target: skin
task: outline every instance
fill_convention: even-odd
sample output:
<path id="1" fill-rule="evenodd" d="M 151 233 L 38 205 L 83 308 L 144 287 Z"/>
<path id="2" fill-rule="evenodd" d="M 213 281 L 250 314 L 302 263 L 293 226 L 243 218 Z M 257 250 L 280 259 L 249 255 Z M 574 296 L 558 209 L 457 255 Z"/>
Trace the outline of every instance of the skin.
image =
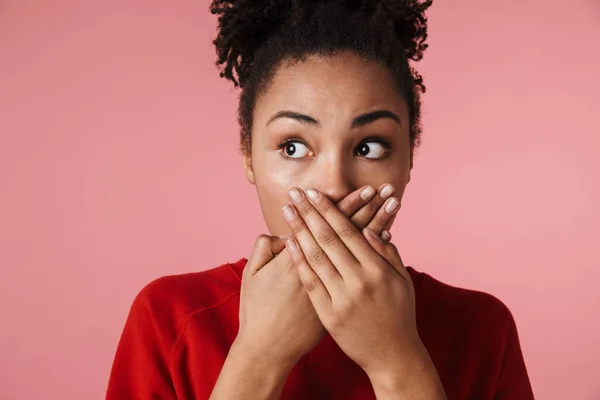
<path id="1" fill-rule="evenodd" d="M 296 188 L 288 193 L 295 206 L 286 206 L 283 213 L 294 236 L 286 243 L 299 275 L 320 320 L 342 350 L 366 372 L 372 383 L 377 398 L 430 399 L 445 399 L 444 391 L 432 361 L 419 337 L 416 324 L 414 288 L 409 274 L 405 267 L 395 246 L 385 242 L 374 232 L 367 227 L 361 232 L 326 196 L 314 189 L 310 189 L 303 195 L 300 189 Z"/>
<path id="2" fill-rule="evenodd" d="M 240 328 L 210 399 L 256 398 L 279 399 L 288 375 L 299 359 L 315 347 L 328 331 L 344 352 L 364 369 L 372 382 L 377 398 L 428 399 L 445 399 L 435 367 L 418 336 L 414 315 L 414 292 L 411 280 L 395 247 L 379 236 L 391 224 L 400 206 L 402 196 L 410 178 L 411 154 L 407 105 L 395 88 L 392 77 L 386 68 L 347 52 L 329 56 L 312 56 L 301 62 L 280 65 L 267 91 L 257 100 L 253 124 L 252 151 L 243 158 L 247 179 L 256 186 L 264 218 L 272 236 L 260 235 L 244 270 L 240 302 Z M 284 139 L 297 138 L 294 151 L 280 145 Z M 359 198 L 365 188 L 378 189 L 368 200 Z M 318 193 L 318 198 L 310 201 L 306 193 Z M 380 144 L 377 140 L 384 140 L 390 147 Z M 289 236 L 286 242 L 276 236 Z"/>
<path id="3" fill-rule="evenodd" d="M 334 202 L 338 202 L 352 191 L 366 185 L 378 188 L 388 182 L 396 189 L 394 194 L 400 201 L 410 178 L 411 152 L 409 134 L 409 115 L 407 105 L 396 89 L 392 76 L 386 68 L 366 61 L 351 53 L 345 53 L 332 57 L 309 57 L 306 61 L 280 67 L 266 93 L 257 100 L 254 113 L 251 155 L 244 155 L 244 165 L 248 181 L 255 185 L 265 221 L 272 235 L 289 234 L 288 226 L 281 217 L 280 210 L 288 203 L 287 192 L 292 187 L 317 188 Z M 384 159 L 376 160 L 356 156 L 356 148 L 370 136 L 377 136 L 387 140 L 392 148 Z M 292 137 L 302 138 L 311 154 L 303 159 L 281 159 L 279 145 L 282 140 Z M 396 115 L 400 122 L 387 118 L 380 118 L 368 124 L 353 128 L 352 121 L 359 116 L 378 110 L 386 110 Z M 303 122 L 290 118 L 278 118 L 269 123 L 276 114 L 285 110 L 300 113 L 313 118 L 320 124 Z M 371 145 L 373 152 L 380 149 Z"/>
<path id="4" fill-rule="evenodd" d="M 231 348 L 212 393 L 210 399 L 233 399 L 240 398 L 275 399 L 279 398 L 287 377 L 293 367 L 302 356 L 307 353 L 322 340 L 326 332 L 316 312 L 300 279 L 289 252 L 282 251 L 285 247 L 284 240 L 275 236 L 259 235 L 242 277 L 239 321 L 240 325 L 238 335 Z M 395 213 L 391 214 L 376 205 L 385 203 L 379 191 L 376 195 L 371 187 L 364 187 L 348 195 L 335 206 L 347 218 L 358 217 L 357 229 L 372 225 L 372 231 L 375 235 L 392 222 Z M 372 191 L 371 197 L 364 196 L 365 191 Z M 356 224 L 349 219 L 349 223 Z"/>

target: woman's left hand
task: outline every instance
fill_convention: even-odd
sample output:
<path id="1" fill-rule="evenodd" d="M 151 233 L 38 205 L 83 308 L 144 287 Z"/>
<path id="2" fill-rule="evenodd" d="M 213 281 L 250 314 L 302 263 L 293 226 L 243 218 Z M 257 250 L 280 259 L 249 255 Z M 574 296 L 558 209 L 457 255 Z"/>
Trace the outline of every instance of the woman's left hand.
<path id="1" fill-rule="evenodd" d="M 294 188 L 289 193 L 295 207 L 283 213 L 294 236 L 287 243 L 287 247 L 296 266 L 299 276 L 322 323 L 341 349 L 367 373 L 377 393 L 379 384 L 381 390 L 396 394 L 400 391 L 413 393 L 415 382 L 430 383 L 440 389 L 441 385 L 429 356 L 418 335 L 415 314 L 415 298 L 412 280 L 393 244 L 384 242 L 367 228 L 362 232 L 324 195 L 313 189 L 306 190 L 306 196 L 301 189 Z M 391 196 L 380 212 L 398 212 L 399 200 Z M 424 379 L 423 374 L 429 374 L 432 379 Z M 419 398 L 444 398 L 438 396 Z"/>

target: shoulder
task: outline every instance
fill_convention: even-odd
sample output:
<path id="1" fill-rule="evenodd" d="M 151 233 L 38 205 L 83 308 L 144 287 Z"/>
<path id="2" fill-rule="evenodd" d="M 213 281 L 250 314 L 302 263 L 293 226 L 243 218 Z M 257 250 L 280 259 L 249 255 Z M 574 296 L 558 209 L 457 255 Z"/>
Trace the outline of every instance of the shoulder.
<path id="1" fill-rule="evenodd" d="M 241 271 L 245 264 L 245 258 L 234 264 L 226 264 L 201 272 L 161 277 L 147 284 L 137 295 L 131 306 L 125 326 L 121 335 L 113 363 L 107 396 L 111 398 L 149 398 L 151 392 L 162 398 L 174 396 L 172 380 L 168 373 L 175 348 L 183 334 L 189 321 L 195 316 L 203 315 L 203 310 L 212 310 L 236 297 L 241 287 Z"/>
<path id="2" fill-rule="evenodd" d="M 151 317 L 152 322 L 164 326 L 169 326 L 176 330 L 189 315 L 213 308 L 239 294 L 241 286 L 241 272 L 247 260 L 242 259 L 234 263 L 227 263 L 220 266 L 199 272 L 166 276 L 157 279 L 147 284 L 137 295 L 131 307 L 130 317 L 141 316 Z"/>
<path id="3" fill-rule="evenodd" d="M 463 399 L 467 393 L 473 394 L 472 390 L 490 390 L 497 396 L 504 398 L 533 399 L 533 397 L 521 350 L 515 321 L 511 312 L 505 303 L 492 294 L 450 285 L 425 274 L 409 269 L 415 285 L 417 324 L 420 335 L 442 377 L 447 385 L 464 385 Z M 461 371 L 461 380 L 456 380 L 456 371 Z"/>
<path id="4" fill-rule="evenodd" d="M 240 272 L 243 268 L 246 260 L 242 259 L 234 263 L 228 263 L 206 270 L 198 272 L 165 276 L 148 283 L 139 293 L 136 297 L 135 302 L 148 302 L 157 307 L 181 308 L 190 312 L 200 308 L 210 308 L 231 295 L 239 293 L 241 286 L 241 277 Z"/>
<path id="5" fill-rule="evenodd" d="M 505 334 L 514 326 L 514 318 L 508 306 L 496 296 L 485 292 L 458 287 L 440 281 L 427 274 L 414 272 L 413 276 L 419 281 L 416 288 L 417 306 L 423 314 L 451 325 L 460 327 L 463 334 L 469 331 L 483 333 L 494 333 L 494 336 Z"/>

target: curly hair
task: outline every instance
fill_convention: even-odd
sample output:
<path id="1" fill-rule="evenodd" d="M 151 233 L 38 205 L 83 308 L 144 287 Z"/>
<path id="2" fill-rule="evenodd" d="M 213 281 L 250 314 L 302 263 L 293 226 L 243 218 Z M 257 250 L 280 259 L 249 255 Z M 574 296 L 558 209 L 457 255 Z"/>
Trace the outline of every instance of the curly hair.
<path id="1" fill-rule="evenodd" d="M 210 9 L 212 14 L 218 15 L 218 34 L 213 42 L 218 57 L 216 64 L 220 71 L 220 76 L 232 81 L 236 87 L 241 87 L 238 118 L 241 129 L 240 143 L 242 152 L 249 154 L 251 147 L 252 117 L 256 100 L 266 89 L 282 61 L 300 61 L 311 55 L 330 55 L 343 51 L 352 51 L 367 60 L 381 63 L 391 71 L 397 84 L 398 89 L 409 105 L 411 150 L 419 146 L 421 134 L 421 93 L 425 92 L 422 76 L 410 65 L 410 61 L 420 61 L 427 46 L 427 18 L 425 12 L 432 5 L 432 0 L 213 0 Z"/>

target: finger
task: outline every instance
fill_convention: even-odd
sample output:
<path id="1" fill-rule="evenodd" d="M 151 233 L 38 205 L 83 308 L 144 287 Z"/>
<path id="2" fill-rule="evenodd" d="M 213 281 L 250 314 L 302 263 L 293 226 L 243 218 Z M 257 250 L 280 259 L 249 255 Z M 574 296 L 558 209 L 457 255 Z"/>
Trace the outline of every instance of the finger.
<path id="1" fill-rule="evenodd" d="M 316 212 L 311 214 L 318 214 L 319 218 L 313 215 L 309 215 L 311 222 L 305 217 L 307 224 L 325 251 L 330 257 L 344 278 L 346 278 L 346 273 L 356 273 L 356 267 L 367 264 L 371 262 L 379 262 L 380 258 L 365 239 L 358 228 L 346 217 L 336 207 L 327 196 L 314 189 L 309 189 L 306 193 Z M 353 264 L 352 257 L 356 260 Z"/>
<path id="2" fill-rule="evenodd" d="M 385 229 L 381 232 L 386 231 L 390 231 L 395 221 L 398 214 L 399 213 L 394 213 L 394 214 L 391 220 L 384 228 Z"/>
<path id="3" fill-rule="evenodd" d="M 347 217 L 351 217 L 351 221 L 360 229 L 365 228 L 377 211 L 382 206 L 386 199 L 394 193 L 394 187 L 388 184 L 384 184 L 376 191 L 370 186 L 366 186 L 356 190 L 348 195 L 336 204 L 339 210 Z M 396 215 L 385 228 L 388 231 L 391 227 Z M 383 230 L 377 227 L 372 227 L 379 235 Z M 279 236 L 284 240 L 288 239 L 291 235 Z"/>
<path id="4" fill-rule="evenodd" d="M 393 220 L 398 211 L 400 207 L 400 201 L 395 197 L 390 197 L 378 211 L 375 215 L 367 225 L 368 228 L 376 234 L 380 235 Z"/>
<path id="5" fill-rule="evenodd" d="M 349 217 L 354 214 L 364 206 L 374 197 L 377 192 L 370 186 L 365 186 L 349 194 L 343 199 L 336 203 L 337 206 L 343 214 Z M 277 236 L 281 239 L 286 240 L 293 235 L 287 234 L 288 235 Z M 364 225 L 359 227 L 364 228 Z"/>
<path id="6" fill-rule="evenodd" d="M 345 216 L 350 217 L 362 208 L 369 201 L 373 198 L 376 192 L 371 186 L 366 186 L 353 192 L 348 195 L 343 199 L 336 204 L 338 208 Z"/>
<path id="7" fill-rule="evenodd" d="M 315 263 L 320 263 L 322 258 L 329 262 L 338 272 L 344 280 L 351 279 L 356 276 L 355 272 L 360 266 L 355 258 L 342 241 L 334 229 L 313 206 L 313 200 L 309 201 L 303 192 L 297 188 L 293 188 L 289 193 L 291 199 L 295 202 L 295 206 L 302 220 L 300 231 L 295 235 L 308 258 L 309 263 L 318 274 L 319 268 Z M 356 227 L 340 212 L 330 199 L 326 198 L 327 204 L 342 216 L 345 220 L 348 227 L 356 231 Z M 312 191 L 324 198 L 326 197 L 315 191 Z"/>
<path id="8" fill-rule="evenodd" d="M 349 219 L 360 229 L 366 227 L 373 217 L 380 209 L 386 200 L 394 194 L 395 190 L 391 184 L 385 184 L 380 187 L 376 196 L 375 196 Z M 377 227 L 376 233 L 381 235 L 381 231 Z"/>
<path id="9" fill-rule="evenodd" d="M 391 243 L 384 242 L 381 238 L 368 228 L 366 228 L 362 231 L 364 236 L 375 251 L 386 260 L 389 265 L 401 276 L 406 279 L 411 280 L 410 276 L 402 260 L 396 247 Z"/>
<path id="10" fill-rule="evenodd" d="M 273 236 L 263 235 L 259 235 L 256 240 L 251 254 L 248 260 L 247 266 L 244 270 L 244 273 L 250 274 L 251 276 L 257 273 L 262 267 L 268 263 L 285 248 L 285 241 Z"/>
<path id="11" fill-rule="evenodd" d="M 387 230 L 384 230 L 381 234 L 380 236 L 383 241 L 386 242 L 390 242 L 392 237 L 391 232 Z"/>
<path id="12" fill-rule="evenodd" d="M 297 270 L 300 279 L 318 315 L 322 312 L 326 311 L 331 304 L 331 297 L 325 285 L 319 276 L 311 267 L 298 243 L 294 238 L 291 238 L 286 241 L 286 246 L 293 262 Z"/>
<path id="13" fill-rule="evenodd" d="M 317 243 L 303 218 L 300 214 L 300 211 L 289 205 L 283 208 L 282 212 L 307 262 L 311 268 L 319 277 L 330 293 L 335 290 L 343 281 L 342 277 L 323 249 Z M 304 210 L 305 216 L 311 213 Z M 319 215 L 316 211 L 312 215 Z M 305 199 L 304 203 L 309 203 Z M 303 204 L 296 203 L 301 206 Z"/>

